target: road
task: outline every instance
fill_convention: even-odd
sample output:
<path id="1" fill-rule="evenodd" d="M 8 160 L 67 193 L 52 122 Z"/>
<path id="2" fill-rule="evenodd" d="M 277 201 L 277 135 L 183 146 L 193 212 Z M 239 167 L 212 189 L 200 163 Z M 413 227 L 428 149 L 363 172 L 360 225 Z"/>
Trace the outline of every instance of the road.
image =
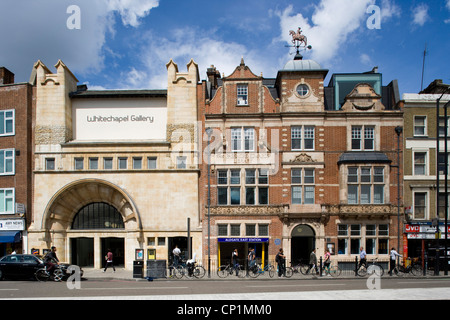
<path id="1" fill-rule="evenodd" d="M 9 300 L 16 299 L 60 299 L 81 300 L 85 299 L 106 300 L 211 300 L 218 301 L 241 300 L 308 300 L 361 299 L 365 300 L 386 299 L 416 300 L 429 299 L 450 299 L 450 278 L 405 278 L 390 277 L 379 280 L 369 281 L 361 278 L 347 279 L 282 279 L 260 280 L 256 279 L 195 281 L 191 280 L 156 280 L 151 282 L 147 281 L 123 280 L 91 280 L 81 281 L 79 288 L 68 288 L 67 283 L 27 281 L 0 281 L 0 298 Z"/>

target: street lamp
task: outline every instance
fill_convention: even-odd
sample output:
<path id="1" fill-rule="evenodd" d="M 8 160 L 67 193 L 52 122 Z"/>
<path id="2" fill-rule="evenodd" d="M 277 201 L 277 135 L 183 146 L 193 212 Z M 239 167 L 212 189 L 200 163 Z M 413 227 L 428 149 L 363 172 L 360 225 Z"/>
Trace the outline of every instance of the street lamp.
<path id="1" fill-rule="evenodd" d="M 206 128 L 206 133 L 208 137 L 207 150 L 207 161 L 208 183 L 208 195 L 207 200 L 208 204 L 208 214 L 207 212 L 208 218 L 208 278 L 211 278 L 211 267 L 210 246 L 210 218 L 211 196 L 211 177 L 210 175 L 211 159 L 210 144 L 212 132 L 213 130 L 210 128 Z"/>
<path id="2" fill-rule="evenodd" d="M 400 136 L 402 133 L 403 129 L 400 125 L 395 128 L 395 131 L 397 135 L 397 250 L 400 250 Z"/>

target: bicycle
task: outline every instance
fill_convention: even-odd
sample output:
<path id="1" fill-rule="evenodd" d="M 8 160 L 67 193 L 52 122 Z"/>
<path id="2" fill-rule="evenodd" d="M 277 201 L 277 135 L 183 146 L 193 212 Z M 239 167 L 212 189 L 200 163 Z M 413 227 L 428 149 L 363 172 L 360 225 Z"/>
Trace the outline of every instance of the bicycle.
<path id="1" fill-rule="evenodd" d="M 177 266 L 179 267 L 174 268 L 174 276 L 179 279 L 180 279 L 184 276 L 187 278 L 195 278 L 199 279 L 204 277 L 206 273 L 206 271 L 204 267 L 200 265 L 196 265 L 196 261 L 188 261 L 185 266 L 181 265 Z"/>
<path id="2" fill-rule="evenodd" d="M 274 278 L 273 277 L 276 271 L 274 266 L 270 264 L 268 264 L 264 266 L 264 268 L 261 267 L 261 265 L 258 265 L 258 271 L 260 275 L 264 275 L 267 271 L 268 273 L 270 278 Z"/>
<path id="3" fill-rule="evenodd" d="M 360 265 L 357 271 L 357 275 L 363 277 L 374 274 L 380 277 L 384 275 L 384 270 L 382 266 L 377 262 L 378 258 L 375 258 L 371 260 L 373 262 L 369 265 L 368 266 L 367 261 L 364 263 L 360 264 Z"/>
<path id="4" fill-rule="evenodd" d="M 245 277 L 246 273 L 244 267 L 245 266 L 240 265 L 234 266 L 231 264 L 227 264 L 229 265 L 222 265 L 218 267 L 217 271 L 217 275 L 221 278 L 225 278 L 237 272 L 237 276 L 241 278 Z"/>
<path id="5" fill-rule="evenodd" d="M 288 267 L 284 266 L 284 269 L 283 276 L 287 278 L 291 278 L 293 276 L 294 272 L 294 268 L 292 267 Z M 278 264 L 276 270 L 277 274 L 279 274 L 279 266 Z M 279 277 L 281 277 L 280 274 Z"/>
<path id="6" fill-rule="evenodd" d="M 301 274 L 306 275 L 310 274 L 311 270 L 315 269 L 315 274 L 318 274 L 317 266 L 315 265 L 311 266 L 311 268 L 309 264 L 301 264 L 297 266 L 297 267 L 300 271 Z M 314 273 L 313 274 L 314 276 Z"/>
<path id="7" fill-rule="evenodd" d="M 327 267 L 324 266 L 323 269 L 325 273 L 325 275 L 328 275 L 334 277 L 339 277 L 341 275 L 342 271 L 337 265 L 330 265 Z"/>
<path id="8" fill-rule="evenodd" d="M 397 276 L 402 277 L 409 273 L 410 273 L 415 276 L 419 276 L 423 275 L 423 270 L 421 265 L 417 263 L 412 262 L 406 267 L 402 264 L 397 264 L 396 266 L 393 270 L 393 272 L 395 272 Z"/>
<path id="9" fill-rule="evenodd" d="M 43 268 L 39 269 L 35 272 L 35 277 L 38 281 L 43 282 L 50 280 L 52 280 L 56 282 L 61 282 L 64 277 L 64 273 L 59 265 L 55 265 L 55 269 L 51 275 L 47 270 L 47 265 Z"/>

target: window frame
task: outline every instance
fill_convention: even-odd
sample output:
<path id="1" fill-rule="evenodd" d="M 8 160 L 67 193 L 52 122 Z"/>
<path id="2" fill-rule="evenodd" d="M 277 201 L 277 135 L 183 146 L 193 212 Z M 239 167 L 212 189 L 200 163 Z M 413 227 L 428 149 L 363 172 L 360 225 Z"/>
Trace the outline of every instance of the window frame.
<path id="1" fill-rule="evenodd" d="M 15 214 L 15 188 L 0 188 L 0 210 L 3 209 L 3 211 L 0 211 L 0 214 Z M 8 205 L 7 204 L 7 200 L 12 201 L 12 206 L 11 210 L 7 210 Z M 7 194 L 7 192 L 11 192 L 13 194 Z"/>
<path id="2" fill-rule="evenodd" d="M 4 167 L 2 172 L 0 172 L 0 176 L 15 175 L 15 149 L 13 148 L 9 148 L 7 149 L 0 149 L 0 159 L 4 158 L 3 159 L 3 164 L 0 165 L 0 167 Z M 7 171 L 8 166 L 10 166 L 11 170 Z M 7 154 L 10 153 L 10 155 Z"/>
<path id="3" fill-rule="evenodd" d="M 15 134 L 15 109 L 7 109 L 3 110 L 0 110 L 0 121 L 3 113 L 3 124 L 4 132 L 0 132 L 0 136 L 14 136 Z M 10 126 L 12 127 L 11 131 L 7 131 L 8 123 L 9 122 L 11 122 Z M 6 116 L 10 111 L 13 114 L 10 116 Z M 1 129 L 1 124 L 0 126 L 0 131 Z"/>

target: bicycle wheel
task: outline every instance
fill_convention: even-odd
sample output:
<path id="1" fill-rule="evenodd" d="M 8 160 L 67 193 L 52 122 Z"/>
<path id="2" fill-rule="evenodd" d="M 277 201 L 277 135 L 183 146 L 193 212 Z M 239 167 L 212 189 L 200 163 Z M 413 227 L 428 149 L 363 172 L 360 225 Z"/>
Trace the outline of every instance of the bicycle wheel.
<path id="1" fill-rule="evenodd" d="M 248 275 L 253 278 L 257 278 L 258 277 L 260 273 L 259 270 L 260 270 L 258 266 L 253 266 L 248 269 Z"/>
<path id="2" fill-rule="evenodd" d="M 421 266 L 419 265 L 413 265 L 411 271 L 411 273 L 415 276 L 423 276 L 423 270 Z"/>
<path id="3" fill-rule="evenodd" d="M 267 271 L 268 269 L 269 275 L 270 276 L 268 277 L 273 278 L 275 274 L 275 268 L 271 265 L 269 265 Z"/>
<path id="4" fill-rule="evenodd" d="M 384 272 L 384 270 L 381 266 L 377 265 L 370 265 L 367 269 L 367 274 L 370 276 L 375 274 L 375 275 L 380 277 L 383 276 Z"/>
<path id="5" fill-rule="evenodd" d="M 402 266 L 396 266 L 396 269 L 395 267 L 394 271 L 398 277 L 404 277 L 408 272 L 406 268 Z"/>
<path id="6" fill-rule="evenodd" d="M 357 270 L 357 275 L 361 277 L 363 277 L 367 276 L 368 272 L 366 267 L 367 266 L 363 265 Z"/>
<path id="7" fill-rule="evenodd" d="M 206 271 L 204 267 L 202 266 L 196 266 L 193 272 L 194 277 L 199 279 L 204 277 L 206 273 Z"/>
<path id="8" fill-rule="evenodd" d="M 50 276 L 49 275 L 44 269 L 40 269 L 36 271 L 35 276 L 36 279 L 41 282 L 44 282 L 48 280 Z"/>
<path id="9" fill-rule="evenodd" d="M 342 271 L 341 270 L 338 266 L 331 266 L 330 269 L 330 275 L 333 277 L 338 277 L 340 276 Z"/>
<path id="10" fill-rule="evenodd" d="M 241 278 L 245 278 L 246 276 L 246 271 L 243 265 L 239 265 L 238 268 L 238 277 Z"/>
<path id="11" fill-rule="evenodd" d="M 293 267 L 286 267 L 285 273 L 285 277 L 287 278 L 291 278 L 292 277 L 294 272 L 292 268 Z"/>
<path id="12" fill-rule="evenodd" d="M 312 267 L 310 271 L 309 265 L 303 264 L 304 265 L 300 265 L 299 269 L 301 273 L 301 274 L 305 275 L 309 274 L 312 269 Z"/>
<path id="13" fill-rule="evenodd" d="M 55 282 L 59 282 L 63 280 L 64 275 L 63 271 L 60 268 L 56 269 L 53 273 L 53 279 Z"/>
<path id="14" fill-rule="evenodd" d="M 177 267 L 173 269 L 173 274 L 175 278 L 180 279 L 184 276 L 186 271 L 185 272 L 185 268 L 181 266 L 177 266 Z"/>
<path id="15" fill-rule="evenodd" d="M 217 270 L 217 275 L 221 278 L 225 278 L 229 276 L 230 274 L 229 266 L 227 265 L 221 265 Z"/>

